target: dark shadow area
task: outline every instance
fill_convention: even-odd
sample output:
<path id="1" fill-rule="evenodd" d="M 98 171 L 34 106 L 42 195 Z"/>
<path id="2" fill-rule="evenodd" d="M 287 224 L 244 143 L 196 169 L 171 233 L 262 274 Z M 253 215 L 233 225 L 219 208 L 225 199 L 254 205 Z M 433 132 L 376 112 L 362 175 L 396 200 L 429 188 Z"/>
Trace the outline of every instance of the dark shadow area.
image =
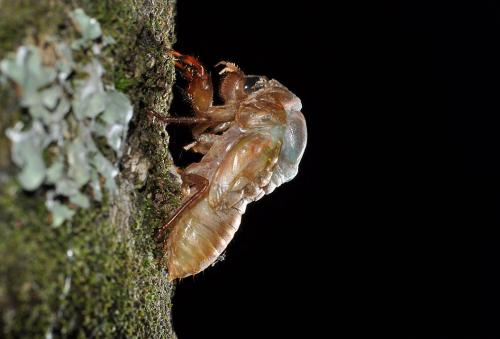
<path id="1" fill-rule="evenodd" d="M 491 292 L 498 280 L 498 242 L 489 227 L 498 227 L 499 162 L 498 155 L 499 122 L 496 95 L 498 88 L 498 4 L 467 5 L 456 2 L 402 2 L 389 5 L 359 3 L 329 7 L 315 3 L 253 1 L 244 11 L 229 1 L 194 3 L 179 1 L 176 49 L 199 57 L 208 68 L 221 60 L 233 61 L 249 74 L 261 74 L 277 79 L 301 98 L 309 132 L 308 146 L 297 178 L 249 207 L 240 228 L 226 252 L 225 260 L 196 276 L 179 282 L 174 300 L 174 325 L 180 338 L 289 337 L 339 337 L 394 332 L 397 338 L 459 338 L 499 332 L 494 322 L 499 295 Z M 479 254 L 480 238 L 489 240 L 483 244 L 482 286 L 480 291 Z M 481 292 L 484 298 L 481 328 L 478 319 Z M 178 132 L 171 130 L 173 140 Z"/>

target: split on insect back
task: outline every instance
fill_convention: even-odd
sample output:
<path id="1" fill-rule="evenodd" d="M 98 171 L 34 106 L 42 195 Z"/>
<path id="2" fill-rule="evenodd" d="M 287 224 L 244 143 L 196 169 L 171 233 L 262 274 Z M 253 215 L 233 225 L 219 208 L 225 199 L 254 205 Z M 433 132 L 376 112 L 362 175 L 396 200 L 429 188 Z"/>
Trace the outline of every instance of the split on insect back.
<path id="1" fill-rule="evenodd" d="M 176 67 L 188 82 L 187 95 L 195 114 L 189 117 L 167 117 L 153 111 L 149 113 L 164 123 L 191 124 L 194 142 L 186 147 L 203 155 L 201 161 L 190 165 L 181 171 L 184 195 L 182 205 L 159 231 L 159 239 L 163 239 L 163 245 L 170 281 L 197 274 L 215 262 L 225 249 L 238 229 L 248 203 L 258 200 L 263 196 L 270 193 L 278 186 L 295 178 L 307 141 L 307 132 L 305 120 L 301 112 L 301 100 L 277 81 L 264 76 L 246 75 L 235 64 L 223 61 L 216 66 L 224 66 L 219 73 L 223 78 L 219 87 L 223 105 L 213 105 L 213 87 L 210 73 L 194 57 L 171 51 Z M 164 240 L 166 229 L 171 229 L 168 238 Z"/>

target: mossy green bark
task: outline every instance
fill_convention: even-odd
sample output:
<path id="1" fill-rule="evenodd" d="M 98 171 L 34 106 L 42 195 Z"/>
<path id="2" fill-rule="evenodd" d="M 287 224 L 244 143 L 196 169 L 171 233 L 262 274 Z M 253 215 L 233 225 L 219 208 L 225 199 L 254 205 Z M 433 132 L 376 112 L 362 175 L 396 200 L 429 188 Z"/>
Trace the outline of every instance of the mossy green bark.
<path id="1" fill-rule="evenodd" d="M 48 36 L 56 36 L 62 40 L 72 35 L 68 13 L 79 6 L 100 22 L 104 34 L 113 36 L 117 43 L 104 51 L 102 57 L 106 81 L 127 94 L 134 105 L 134 115 L 127 141 L 129 150 L 121 163 L 121 172 L 117 180 L 120 194 L 86 210 L 80 210 L 73 220 L 57 228 L 51 227 L 50 215 L 44 205 L 45 199 L 43 189 L 30 193 L 23 191 L 15 180 L 16 169 L 10 161 L 10 144 L 4 131 L 16 121 L 25 119 L 25 113 L 20 109 L 14 87 L 0 89 L 0 337 L 175 337 L 171 324 L 171 306 L 172 286 L 167 280 L 155 239 L 155 232 L 165 220 L 167 213 L 177 206 L 179 190 L 175 175 L 171 174 L 171 162 L 167 147 L 168 139 L 162 126 L 150 122 L 146 117 L 145 108 L 166 112 L 170 104 L 174 70 L 166 52 L 173 43 L 175 1 L 121 0 L 94 1 L 86 0 L 0 0 L 0 59 L 26 41 L 37 44 Z"/>

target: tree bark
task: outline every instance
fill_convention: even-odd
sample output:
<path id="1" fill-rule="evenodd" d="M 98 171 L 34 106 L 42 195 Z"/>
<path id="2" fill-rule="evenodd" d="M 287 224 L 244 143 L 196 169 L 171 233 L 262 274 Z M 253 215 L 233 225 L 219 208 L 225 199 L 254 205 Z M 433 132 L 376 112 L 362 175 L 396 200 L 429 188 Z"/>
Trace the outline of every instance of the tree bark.
<path id="1" fill-rule="evenodd" d="M 171 308 L 172 286 L 166 279 L 166 272 L 161 263 L 162 254 L 155 240 L 155 233 L 178 203 L 179 187 L 177 176 L 171 172 L 172 164 L 168 149 L 168 138 L 163 126 L 150 122 L 145 112 L 147 108 L 166 113 L 170 104 L 174 70 L 167 53 L 174 40 L 175 0 L 111 0 L 101 1 L 79 0 L 0 0 L 0 60 L 24 43 L 38 44 L 50 37 L 69 40 L 73 35 L 68 13 L 79 7 L 100 23 L 103 33 L 112 37 L 117 42 L 102 54 L 105 81 L 128 96 L 134 108 L 119 174 L 116 179 L 119 194 L 107 197 L 85 209 L 78 209 L 73 219 L 58 227 L 51 226 L 51 215 L 45 207 L 46 186 L 31 192 L 23 190 L 16 179 L 18 169 L 11 161 L 11 143 L 5 132 L 17 121 L 25 119 L 26 113 L 19 103 L 19 96 L 14 86 L 0 86 L 0 336 L 7 337 L 175 337 L 171 324 Z"/>

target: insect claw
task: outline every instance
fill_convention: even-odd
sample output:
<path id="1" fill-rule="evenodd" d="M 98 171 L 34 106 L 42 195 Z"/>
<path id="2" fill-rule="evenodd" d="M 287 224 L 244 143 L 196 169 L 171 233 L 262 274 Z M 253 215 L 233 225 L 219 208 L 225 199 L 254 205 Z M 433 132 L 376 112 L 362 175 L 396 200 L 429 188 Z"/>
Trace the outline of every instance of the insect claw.
<path id="1" fill-rule="evenodd" d="M 204 68 L 197 59 L 191 56 L 184 55 L 174 50 L 169 50 L 169 54 L 174 57 L 174 63 L 175 67 L 179 69 L 188 80 L 192 80 L 196 77 L 204 77 L 206 72 Z"/>
<path id="2" fill-rule="evenodd" d="M 212 104 L 213 98 L 213 90 L 210 73 L 206 71 L 202 64 L 194 57 L 188 55 L 184 55 L 174 50 L 169 50 L 168 53 L 173 59 L 173 63 L 180 72 L 181 76 L 188 81 L 187 96 L 193 107 L 197 115 L 201 116 L 206 114 L 207 111 Z"/>
<path id="3" fill-rule="evenodd" d="M 168 52 L 168 54 L 173 55 L 171 56 L 178 57 L 183 55 L 179 52 L 173 49 L 170 49 Z"/>
<path id="4" fill-rule="evenodd" d="M 240 70 L 238 66 L 234 63 L 229 62 L 225 61 L 219 61 L 214 67 L 225 66 L 219 73 L 219 75 L 221 75 L 225 73 L 229 73 L 240 72 Z"/>
<path id="5" fill-rule="evenodd" d="M 180 62 L 176 60 L 174 63 L 174 64 L 176 68 L 183 68 L 183 66 Z"/>

